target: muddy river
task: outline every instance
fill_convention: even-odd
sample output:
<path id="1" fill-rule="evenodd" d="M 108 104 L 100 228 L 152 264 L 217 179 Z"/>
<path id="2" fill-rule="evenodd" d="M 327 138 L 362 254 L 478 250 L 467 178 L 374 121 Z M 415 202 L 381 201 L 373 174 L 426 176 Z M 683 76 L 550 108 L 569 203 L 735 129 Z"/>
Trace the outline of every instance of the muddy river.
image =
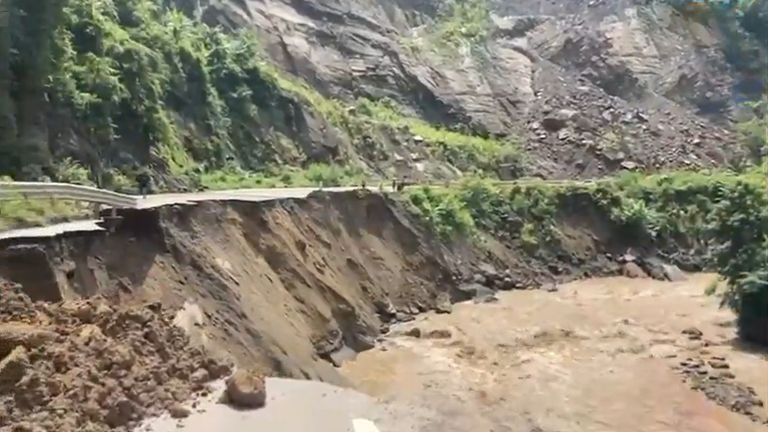
<path id="1" fill-rule="evenodd" d="M 342 372 L 360 390 L 389 405 L 406 409 L 407 422 L 392 430 L 430 432 L 549 432 L 633 432 L 684 432 L 767 431 L 768 409 L 744 401 L 768 400 L 768 358 L 765 353 L 736 342 L 733 313 L 718 307 L 718 298 L 703 293 L 716 275 L 693 275 L 683 282 L 661 282 L 645 279 L 610 278 L 581 281 L 562 286 L 558 292 L 520 291 L 501 294 L 497 303 L 456 305 L 451 315 L 429 314 L 394 329 L 379 347 L 344 365 Z M 376 420 L 384 432 L 398 423 L 385 416 Z M 743 413 L 736 413 L 724 406 L 736 404 Z"/>

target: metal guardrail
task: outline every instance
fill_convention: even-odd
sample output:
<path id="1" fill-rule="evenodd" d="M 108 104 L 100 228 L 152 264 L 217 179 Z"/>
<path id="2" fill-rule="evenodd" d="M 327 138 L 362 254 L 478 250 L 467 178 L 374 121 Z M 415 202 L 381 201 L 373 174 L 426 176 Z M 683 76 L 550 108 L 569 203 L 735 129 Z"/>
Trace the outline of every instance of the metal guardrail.
<path id="1" fill-rule="evenodd" d="M 0 182 L 0 200 L 9 200 L 33 198 L 50 198 L 81 201 L 105 205 L 115 208 L 137 208 L 139 198 L 93 187 L 62 183 L 16 182 Z"/>
<path id="2" fill-rule="evenodd" d="M 115 208 L 137 208 L 140 197 L 133 196 L 87 186 L 64 183 L 18 182 L 0 182 L 0 201 L 4 200 L 27 199 L 44 199 L 48 198 L 81 201 L 105 205 Z M 575 181 L 569 180 L 554 180 L 523 179 L 510 181 L 495 181 L 491 183 L 500 186 L 535 184 L 542 183 L 552 185 L 594 184 L 594 180 Z M 448 186 L 458 183 L 453 181 L 426 183 L 418 182 L 406 183 L 407 186 Z M 247 192 L 252 189 L 243 189 L 242 192 Z M 237 191 L 224 191 L 232 193 Z"/>

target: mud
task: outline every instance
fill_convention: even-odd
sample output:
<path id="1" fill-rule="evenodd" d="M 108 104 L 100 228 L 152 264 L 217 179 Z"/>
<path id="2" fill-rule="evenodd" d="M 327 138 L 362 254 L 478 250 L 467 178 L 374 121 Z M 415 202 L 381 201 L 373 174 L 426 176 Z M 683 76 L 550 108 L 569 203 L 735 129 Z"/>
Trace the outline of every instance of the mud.
<path id="1" fill-rule="evenodd" d="M 22 291 L 20 286 L 0 280 L 0 411 L 0 431 L 84 431 L 129 430 L 145 417 L 158 415 L 195 396 L 209 393 L 207 382 L 228 375 L 230 367 L 210 358 L 199 349 L 191 346 L 183 330 L 173 325 L 173 315 L 157 303 L 139 307 L 114 307 L 102 298 L 58 303 L 34 303 Z"/>
<path id="2" fill-rule="evenodd" d="M 74 299 L 100 295 L 117 304 L 131 305 L 155 301 L 180 312 L 177 321 L 195 342 L 242 366 L 257 368 L 270 375 L 345 383 L 332 364 L 372 347 L 384 324 L 410 319 L 412 315 L 434 308 L 458 284 L 454 274 L 462 261 L 402 210 L 396 202 L 376 194 L 319 194 L 310 198 L 259 203 L 235 202 L 224 203 L 212 202 L 142 211 L 128 211 L 116 232 L 72 236 L 29 244 L 8 244 L 4 250 L 14 256 L 13 266 L 0 267 L 0 274 L 29 287 L 28 294 L 38 300 Z"/>
<path id="3" fill-rule="evenodd" d="M 428 314 L 410 323 L 396 326 L 379 348 L 364 353 L 341 369 L 355 386 L 384 402 L 411 406 L 411 417 L 420 419 L 419 432 L 496 431 L 668 431 L 690 432 L 765 431 L 768 411 L 762 402 L 768 399 L 768 358 L 765 353 L 738 344 L 731 312 L 720 308 L 717 298 L 704 295 L 704 291 L 715 275 L 693 275 L 683 282 L 661 282 L 648 279 L 613 278 L 585 280 L 561 286 L 558 292 L 520 291 L 500 294 L 497 304 L 456 304 L 451 315 Z M 680 363 L 690 364 L 701 358 L 707 378 L 695 377 Z M 690 338 L 689 328 L 699 330 L 699 337 Z M 414 334 L 443 336 L 414 338 Z"/>
<path id="4" fill-rule="evenodd" d="M 642 399 L 644 393 L 677 382 L 669 403 L 707 403 L 707 395 L 742 413 L 737 418 L 752 423 L 746 416 L 762 419 L 758 378 L 743 380 L 737 372 L 739 357 L 725 356 L 735 377 L 699 383 L 660 360 L 647 364 L 643 354 L 655 349 L 680 349 L 677 345 L 712 342 L 711 329 L 696 321 L 668 321 L 656 309 L 677 312 L 676 295 L 687 292 L 685 282 L 662 289 L 643 277 L 654 272 L 669 279 L 668 265 L 649 256 L 643 245 L 627 245 L 621 234 L 599 212 L 577 196 L 563 202 L 556 218 L 561 241 L 549 248 L 526 252 L 514 238 L 488 238 L 481 249 L 459 241 L 446 245 L 396 201 L 380 194 L 356 193 L 319 193 L 303 199 L 262 202 L 211 202 L 126 212 L 115 232 L 74 235 L 43 241 L 0 244 L 0 264 L 0 277 L 14 278 L 34 300 L 76 302 L 83 298 L 104 299 L 112 308 L 142 310 L 147 303 L 174 313 L 162 314 L 163 326 L 173 322 L 200 351 L 268 376 L 310 379 L 342 385 L 357 385 L 375 395 L 398 397 L 388 406 L 405 407 L 428 430 L 485 430 L 502 425 L 563 430 L 566 423 L 592 425 L 605 421 L 621 431 L 633 416 L 661 416 L 673 423 L 679 419 L 666 408 L 644 405 L 629 414 L 591 415 L 620 400 Z M 589 288 L 583 296 L 560 284 L 570 279 L 623 273 L 638 277 L 614 290 Z M 655 329 L 681 325 L 672 335 L 654 336 L 652 328 L 631 326 L 636 303 L 652 312 Z M 401 334 L 404 324 L 421 318 L 430 317 L 411 325 L 457 323 L 409 332 L 410 336 L 387 338 L 382 351 L 375 348 L 382 333 Z M 37 306 L 15 310 L 13 320 L 48 328 L 37 321 Z M 556 412 L 576 400 L 592 401 L 562 414 L 563 424 L 548 418 L 546 410 Z M 691 325 L 701 330 L 700 340 L 690 340 L 680 332 Z M 11 357 L 10 377 L 17 377 L 24 357 Z M 700 352 L 676 353 L 681 358 L 715 360 Z M 177 405 L 144 408 L 170 409 L 180 417 L 189 413 Z M 604 392 L 591 394 L 589 378 Z M 642 383 L 631 382 L 633 376 L 650 376 Z M 531 403 L 525 396 L 542 400 L 541 406 Z M 145 415 L 130 413 L 129 422 Z M 464 381 L 443 381 L 453 375 Z M 471 300 L 454 308 L 452 302 Z M 638 263 L 631 273 L 626 264 Z"/>
<path id="5" fill-rule="evenodd" d="M 427 311 L 451 312 L 451 303 L 477 297 L 479 301 L 493 301 L 496 290 L 554 287 L 553 282 L 576 278 L 619 273 L 622 265 L 615 259 L 626 253 L 628 245 L 589 201 L 576 196 L 562 203 L 557 219 L 562 238 L 558 246 L 531 252 L 519 245 L 519 238 L 489 238 L 482 248 L 458 241 L 448 245 L 437 238 L 396 199 L 372 193 L 353 192 L 345 193 L 316 193 L 305 199 L 291 199 L 268 202 L 209 202 L 124 212 L 116 231 L 72 235 L 33 242 L 13 241 L 0 244 L 0 276 L 22 284 L 33 300 L 54 301 L 102 296 L 115 304 L 133 305 L 156 302 L 179 312 L 175 322 L 184 328 L 192 341 L 225 359 L 272 376 L 316 379 L 342 385 L 346 383 L 335 367 L 374 346 L 377 337 L 391 326 Z"/>

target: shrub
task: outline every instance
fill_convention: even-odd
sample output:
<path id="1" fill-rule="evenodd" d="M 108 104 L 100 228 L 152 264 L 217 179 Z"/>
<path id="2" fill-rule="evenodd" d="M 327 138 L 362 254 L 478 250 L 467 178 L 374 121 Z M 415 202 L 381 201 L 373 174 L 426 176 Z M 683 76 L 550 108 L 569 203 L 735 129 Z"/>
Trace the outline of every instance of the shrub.
<path id="1" fill-rule="evenodd" d="M 467 134 L 448 130 L 403 114 L 401 109 L 393 102 L 387 99 L 376 101 L 360 99 L 356 107 L 358 114 L 373 121 L 397 127 L 405 127 L 414 135 L 421 136 L 429 147 L 440 157 L 464 172 L 497 176 L 501 164 L 513 164 L 518 165 L 522 163 L 522 157 L 517 143 L 511 139 L 498 139 Z"/>
<path id="2" fill-rule="evenodd" d="M 78 162 L 70 158 L 65 158 L 54 165 L 54 176 L 53 180 L 59 182 L 93 186 L 94 184 L 90 178 L 90 171 Z"/>
<path id="3" fill-rule="evenodd" d="M 406 192 L 408 199 L 416 213 L 420 215 L 434 231 L 444 239 L 449 239 L 461 235 L 472 235 L 475 230 L 474 221 L 469 211 L 454 193 L 447 191 L 437 191 L 427 187 L 411 189 Z"/>

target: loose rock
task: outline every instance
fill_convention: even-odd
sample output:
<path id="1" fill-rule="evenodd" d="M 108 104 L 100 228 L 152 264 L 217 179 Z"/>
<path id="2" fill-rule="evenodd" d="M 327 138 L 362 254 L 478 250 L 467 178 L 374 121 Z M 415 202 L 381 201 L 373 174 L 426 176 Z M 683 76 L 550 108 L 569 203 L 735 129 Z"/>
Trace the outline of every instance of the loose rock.
<path id="1" fill-rule="evenodd" d="M 709 360 L 708 364 L 714 369 L 729 369 L 730 367 L 728 363 L 724 361 L 718 360 Z"/>
<path id="2" fill-rule="evenodd" d="M 228 404 L 239 408 L 252 409 L 262 408 L 266 403 L 266 387 L 264 377 L 254 371 L 238 370 L 231 377 L 227 379 L 226 386 L 222 401 Z"/>
<path id="3" fill-rule="evenodd" d="M 403 333 L 405 336 L 417 338 L 421 338 L 422 334 L 422 333 L 421 329 L 417 327 L 412 327 L 414 328 L 409 329 Z"/>
<path id="4" fill-rule="evenodd" d="M 57 337 L 56 333 L 38 328 L 34 326 L 20 323 L 2 323 L 0 326 L 0 359 L 19 346 L 23 346 L 29 349 L 33 349 L 53 340 Z"/>
<path id="5" fill-rule="evenodd" d="M 449 339 L 452 337 L 452 333 L 450 330 L 446 329 L 436 329 L 430 331 L 426 334 L 426 338 L 431 339 Z"/>
<path id="6" fill-rule="evenodd" d="M 13 390 L 15 385 L 24 375 L 29 366 L 29 360 L 26 349 L 21 346 L 17 346 L 13 351 L 0 361 L 0 392 L 4 392 Z"/>
<path id="7" fill-rule="evenodd" d="M 191 413 L 189 409 L 180 404 L 173 404 L 168 410 L 168 411 L 172 418 L 179 419 L 189 417 Z"/>
<path id="8" fill-rule="evenodd" d="M 9 290 L 0 282 L 0 343 L 8 353 L 0 361 L 0 430 L 24 430 L 26 423 L 34 425 L 36 431 L 75 430 L 100 431 L 121 427 L 130 427 L 149 415 L 157 415 L 177 403 L 192 397 L 194 389 L 201 389 L 209 370 L 229 370 L 227 366 L 206 356 L 199 350 L 191 347 L 184 331 L 173 325 L 173 314 L 157 308 L 110 307 L 104 299 L 96 298 L 60 304 L 34 303 L 16 290 Z"/>
<path id="9" fill-rule="evenodd" d="M 627 277 L 632 278 L 647 278 L 648 276 L 639 265 L 634 262 L 629 261 L 622 265 L 622 274 Z"/>
<path id="10" fill-rule="evenodd" d="M 694 340 L 698 340 L 702 338 L 703 334 L 700 330 L 694 327 L 690 327 L 683 330 L 681 334 L 687 335 L 689 339 Z"/>

